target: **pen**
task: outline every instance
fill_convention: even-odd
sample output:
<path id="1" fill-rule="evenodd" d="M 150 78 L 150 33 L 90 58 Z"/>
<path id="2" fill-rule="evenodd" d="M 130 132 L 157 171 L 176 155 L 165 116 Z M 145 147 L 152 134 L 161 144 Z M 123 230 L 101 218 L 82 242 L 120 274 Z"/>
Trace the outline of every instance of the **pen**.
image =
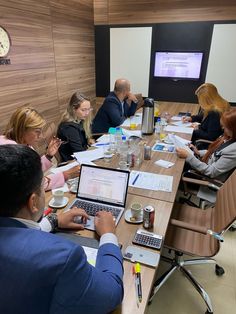
<path id="1" fill-rule="evenodd" d="M 135 283 L 136 287 L 137 299 L 141 304 L 142 301 L 142 294 L 141 277 L 141 268 L 139 263 L 136 263 L 135 268 Z"/>
<path id="2" fill-rule="evenodd" d="M 96 143 L 95 146 L 105 146 L 111 144 L 109 143 Z"/>
<path id="3" fill-rule="evenodd" d="M 133 186 L 136 182 L 140 174 L 138 173 L 132 183 Z"/>

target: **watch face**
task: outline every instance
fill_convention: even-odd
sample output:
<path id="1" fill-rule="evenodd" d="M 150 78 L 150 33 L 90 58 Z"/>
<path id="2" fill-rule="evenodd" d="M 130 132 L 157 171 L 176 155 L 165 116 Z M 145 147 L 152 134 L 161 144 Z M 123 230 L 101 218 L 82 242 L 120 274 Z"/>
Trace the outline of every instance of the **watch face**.
<path id="1" fill-rule="evenodd" d="M 10 47 L 10 39 L 8 34 L 4 28 L 0 27 L 0 57 L 3 57 L 7 55 L 9 51 Z"/>

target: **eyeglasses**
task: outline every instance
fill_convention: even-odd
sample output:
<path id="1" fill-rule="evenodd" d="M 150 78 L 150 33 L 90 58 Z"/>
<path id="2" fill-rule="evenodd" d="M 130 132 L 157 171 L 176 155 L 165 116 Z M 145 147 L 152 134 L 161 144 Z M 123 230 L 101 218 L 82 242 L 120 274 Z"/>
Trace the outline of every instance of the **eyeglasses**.
<path id="1" fill-rule="evenodd" d="M 93 108 L 89 108 L 89 109 L 84 108 L 79 110 L 82 112 L 89 112 L 93 111 Z"/>

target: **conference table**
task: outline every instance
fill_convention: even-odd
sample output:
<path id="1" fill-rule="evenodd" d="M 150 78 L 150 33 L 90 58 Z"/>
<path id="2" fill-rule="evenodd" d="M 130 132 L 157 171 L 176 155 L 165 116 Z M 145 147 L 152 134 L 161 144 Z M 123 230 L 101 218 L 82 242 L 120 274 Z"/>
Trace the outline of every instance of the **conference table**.
<path id="1" fill-rule="evenodd" d="M 144 160 L 139 167 L 135 167 L 131 169 L 148 172 L 156 173 L 171 176 L 173 176 L 173 181 L 172 192 L 166 192 L 141 189 L 129 186 L 126 207 L 126 209 L 130 208 L 131 204 L 135 202 L 141 203 L 143 206 L 150 205 L 154 207 L 155 211 L 155 217 L 153 229 L 149 230 L 164 237 L 167 229 L 181 176 L 185 160 L 177 157 L 176 153 L 157 152 L 153 152 L 151 160 Z M 137 303 L 133 270 L 133 263 L 124 260 L 124 298 L 122 303 L 113 313 L 118 314 L 145 313 L 147 306 L 150 293 L 154 282 L 158 267 L 154 268 L 149 266 L 141 265 L 142 297 L 142 301 L 138 307 Z M 116 229 L 116 233 L 119 243 L 121 243 L 123 252 L 128 245 L 133 245 L 132 240 L 137 229 L 142 228 L 142 224 L 133 224 L 125 222 L 124 213 Z M 181 112 L 190 112 L 197 115 L 199 108 L 197 104 L 176 103 L 164 102 L 159 103 L 161 113 L 166 112 L 173 116 Z M 153 163 L 159 159 L 163 159 L 173 162 L 174 166 L 168 169 L 162 168 Z M 102 160 L 94 162 L 102 166 L 117 167 L 119 158 L 115 156 L 110 164 Z M 143 140 L 151 146 L 155 143 L 157 139 L 155 134 L 149 136 L 145 136 Z M 82 236 L 97 238 L 96 233 L 87 230 L 77 232 Z M 186 139 L 191 139 L 191 135 L 184 133 L 178 133 L 178 135 Z M 52 197 L 51 192 L 46 192 L 46 203 Z M 70 202 L 75 198 L 75 194 L 67 193 Z"/>

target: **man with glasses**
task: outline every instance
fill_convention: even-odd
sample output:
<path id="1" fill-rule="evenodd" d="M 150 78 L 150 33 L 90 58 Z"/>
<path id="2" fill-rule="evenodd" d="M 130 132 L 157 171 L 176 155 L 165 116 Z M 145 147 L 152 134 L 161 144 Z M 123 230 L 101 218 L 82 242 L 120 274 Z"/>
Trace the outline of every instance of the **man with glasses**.
<path id="1" fill-rule="evenodd" d="M 99 212 L 95 220 L 96 231 L 101 236 L 95 268 L 88 263 L 82 247 L 70 241 L 52 234 L 41 231 L 37 222 L 42 216 L 45 203 L 43 184 L 42 180 L 43 176 L 40 158 L 37 153 L 28 147 L 21 145 L 1 145 L 0 150 L 0 181 L 4 183 L 0 191 L 0 296 L 0 313 L 34 314 L 51 313 L 60 314 L 91 313 L 102 314 L 110 312 L 122 301 L 123 293 L 123 287 L 122 278 L 123 274 L 122 257 L 115 234 L 115 225 L 112 215 L 106 212 Z M 70 220 L 79 215 L 86 219 L 87 215 L 79 209 L 75 209 L 70 212 Z"/>

